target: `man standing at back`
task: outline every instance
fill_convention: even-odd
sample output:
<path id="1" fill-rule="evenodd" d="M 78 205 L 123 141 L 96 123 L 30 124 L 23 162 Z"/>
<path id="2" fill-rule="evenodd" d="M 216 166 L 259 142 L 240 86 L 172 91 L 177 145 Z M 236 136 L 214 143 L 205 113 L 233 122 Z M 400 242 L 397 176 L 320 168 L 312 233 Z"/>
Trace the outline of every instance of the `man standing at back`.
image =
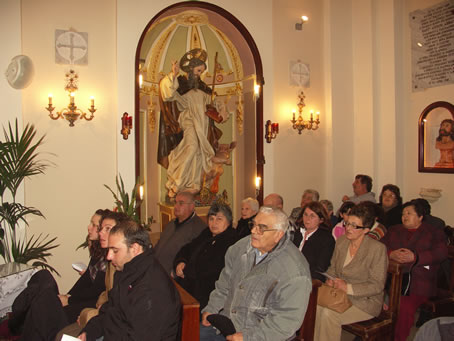
<path id="1" fill-rule="evenodd" d="M 89 341 L 98 339 L 123 341 L 130 340 L 175 340 L 179 331 L 180 312 L 181 308 L 180 298 L 175 286 L 172 281 L 152 254 L 148 232 L 132 220 L 126 220 L 113 227 L 110 233 L 108 242 L 109 248 L 107 259 L 111 261 L 116 270 L 113 287 L 109 294 L 109 300 L 101 307 L 99 315 L 92 318 L 79 336 L 79 339 Z"/>
<path id="2" fill-rule="evenodd" d="M 342 199 L 342 202 L 351 201 L 357 204 L 364 201 L 370 201 L 376 204 L 375 193 L 371 192 L 372 188 L 372 178 L 367 175 L 359 174 L 355 176 L 355 180 L 352 184 L 354 195 L 350 196 L 344 195 Z"/>
<path id="3" fill-rule="evenodd" d="M 155 256 L 165 269 L 167 273 L 171 274 L 173 266 L 174 259 L 177 253 L 182 247 L 190 242 L 200 234 L 207 226 L 195 212 L 195 204 L 194 195 L 189 192 L 179 192 L 176 196 L 174 210 L 175 219 L 168 223 L 165 227 L 162 233 L 159 241 L 154 249 Z"/>

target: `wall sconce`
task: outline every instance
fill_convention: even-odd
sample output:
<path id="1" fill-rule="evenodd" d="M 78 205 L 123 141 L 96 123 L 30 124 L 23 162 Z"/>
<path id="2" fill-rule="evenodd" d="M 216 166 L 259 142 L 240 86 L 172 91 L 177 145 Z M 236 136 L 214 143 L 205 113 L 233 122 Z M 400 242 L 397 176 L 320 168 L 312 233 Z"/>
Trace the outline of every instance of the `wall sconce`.
<path id="1" fill-rule="evenodd" d="M 309 20 L 310 19 L 306 16 L 304 14 L 301 18 L 301 22 L 296 23 L 295 25 L 295 29 L 298 30 L 302 30 L 303 28 L 303 24 Z"/>
<path id="2" fill-rule="evenodd" d="M 303 91 L 301 91 L 301 92 L 298 96 L 299 100 L 298 105 L 297 103 L 299 113 L 297 119 L 295 119 L 295 110 L 293 110 L 293 118 L 291 121 L 292 124 L 294 129 L 298 130 L 298 134 L 301 134 L 302 130 L 306 129 L 309 130 L 317 130 L 319 126 L 320 122 L 319 117 L 319 112 L 316 113 L 316 120 L 313 119 L 313 112 L 311 109 L 310 114 L 310 120 L 306 121 L 304 120 L 302 116 L 303 108 L 305 107 L 305 103 L 304 102 L 305 96 Z"/>
<path id="3" fill-rule="evenodd" d="M 268 120 L 265 125 L 265 138 L 267 142 L 267 143 L 271 143 L 271 140 L 276 138 L 278 133 L 279 133 L 279 124 L 277 123 L 273 123 L 269 120 Z"/>
<path id="4" fill-rule="evenodd" d="M 128 113 L 125 112 L 121 118 L 122 123 L 121 134 L 123 135 L 123 139 L 126 140 L 127 140 L 132 128 L 133 128 L 132 120 L 132 116 L 129 116 Z"/>
<path id="5" fill-rule="evenodd" d="M 64 118 L 70 122 L 69 126 L 72 127 L 74 126 L 74 122 L 78 119 L 84 119 L 90 122 L 94 117 L 94 112 L 98 109 L 95 109 L 94 100 L 93 95 L 91 98 L 91 105 L 87 110 L 92 114 L 88 117 L 87 114 L 81 110 L 76 107 L 75 102 L 75 93 L 78 89 L 77 83 L 78 79 L 78 74 L 72 69 L 65 74 L 66 82 L 65 90 L 68 94 L 69 98 L 69 103 L 68 107 L 63 109 L 55 114 L 52 113 L 55 108 L 52 104 L 52 100 L 53 98 L 52 94 L 48 94 L 48 106 L 44 108 L 49 111 L 49 117 L 54 120 L 56 120 L 60 118 Z"/>

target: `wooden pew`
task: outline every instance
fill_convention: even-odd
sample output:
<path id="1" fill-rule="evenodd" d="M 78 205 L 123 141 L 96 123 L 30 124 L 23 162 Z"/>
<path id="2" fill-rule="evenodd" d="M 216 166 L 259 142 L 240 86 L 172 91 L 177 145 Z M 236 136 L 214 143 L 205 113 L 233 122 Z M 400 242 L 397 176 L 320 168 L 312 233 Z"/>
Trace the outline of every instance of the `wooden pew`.
<path id="1" fill-rule="evenodd" d="M 296 337 L 294 341 L 300 340 L 309 341 L 314 341 L 314 334 L 316 314 L 317 305 L 318 289 L 322 284 L 321 280 L 313 279 L 312 282 L 312 291 L 310 295 L 308 305 L 304 319 L 301 327 L 298 331 Z"/>
<path id="2" fill-rule="evenodd" d="M 388 310 L 382 310 L 381 314 L 378 317 L 365 321 L 358 322 L 347 325 L 342 325 L 343 329 L 353 334 L 362 338 L 362 340 L 380 340 L 378 341 L 387 340 L 392 341 L 394 338 L 394 328 L 396 323 L 399 310 L 401 293 L 403 269 L 402 265 L 390 259 L 388 267 L 388 273 L 391 277 L 391 285 L 389 289 L 389 306 Z"/>
<path id="3" fill-rule="evenodd" d="M 199 324 L 199 310 L 200 306 L 199 302 L 177 283 L 174 280 L 174 283 L 180 295 L 182 307 L 181 340 L 182 341 L 192 341 L 199 340 L 200 327 Z"/>

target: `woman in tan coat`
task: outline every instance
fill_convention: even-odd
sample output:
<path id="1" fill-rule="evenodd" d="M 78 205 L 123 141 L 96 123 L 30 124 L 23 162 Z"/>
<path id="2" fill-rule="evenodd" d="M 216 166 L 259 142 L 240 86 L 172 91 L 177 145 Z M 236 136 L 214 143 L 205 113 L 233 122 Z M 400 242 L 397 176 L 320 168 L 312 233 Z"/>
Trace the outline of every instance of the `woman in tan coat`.
<path id="1" fill-rule="evenodd" d="M 317 310 L 315 330 L 315 340 L 341 340 L 341 325 L 370 319 L 380 314 L 383 303 L 384 287 L 386 279 L 388 260 L 386 249 L 382 243 L 366 236 L 375 222 L 375 215 L 367 205 L 359 204 L 351 209 L 346 222 L 346 233 L 337 240 L 330 266 L 327 272 L 332 279 L 327 279 L 326 284 L 346 292 L 353 306 L 342 313 L 338 313 L 328 308 L 317 306 Z"/>

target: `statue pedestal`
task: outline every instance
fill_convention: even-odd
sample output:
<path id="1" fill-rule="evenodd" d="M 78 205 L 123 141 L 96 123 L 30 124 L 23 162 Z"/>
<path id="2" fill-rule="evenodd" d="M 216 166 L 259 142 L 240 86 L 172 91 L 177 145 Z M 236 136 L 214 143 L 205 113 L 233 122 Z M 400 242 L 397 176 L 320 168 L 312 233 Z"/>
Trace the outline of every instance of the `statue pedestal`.
<path id="1" fill-rule="evenodd" d="M 160 232 L 162 232 L 168 223 L 173 219 L 175 219 L 173 207 L 175 206 L 164 203 L 159 203 L 158 206 L 159 206 L 160 228 Z M 207 215 L 210 208 L 210 206 L 202 206 L 200 207 L 196 207 L 195 210 L 196 214 L 206 223 L 207 223 Z"/>

